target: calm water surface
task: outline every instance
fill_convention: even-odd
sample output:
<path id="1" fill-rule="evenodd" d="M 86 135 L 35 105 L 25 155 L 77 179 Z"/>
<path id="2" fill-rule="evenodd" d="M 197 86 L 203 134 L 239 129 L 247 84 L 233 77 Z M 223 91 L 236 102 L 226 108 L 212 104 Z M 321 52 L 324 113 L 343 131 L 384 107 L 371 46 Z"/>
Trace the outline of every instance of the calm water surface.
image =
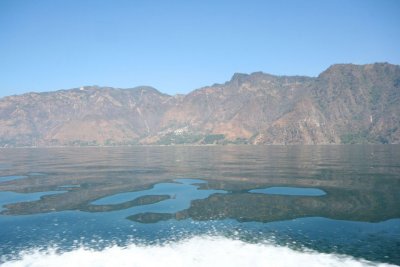
<path id="1" fill-rule="evenodd" d="M 8 149 L 0 149 L 0 264 L 7 266 L 48 266 L 76 261 L 83 266 L 119 266 L 128 262 L 127 266 L 189 266 L 297 266 L 299 259 L 309 266 L 349 266 L 389 264 L 400 265 L 400 146 L 392 145 L 348 146 L 247 146 L 169 147 L 91 148 Z M 156 254 L 160 261 L 155 263 Z"/>

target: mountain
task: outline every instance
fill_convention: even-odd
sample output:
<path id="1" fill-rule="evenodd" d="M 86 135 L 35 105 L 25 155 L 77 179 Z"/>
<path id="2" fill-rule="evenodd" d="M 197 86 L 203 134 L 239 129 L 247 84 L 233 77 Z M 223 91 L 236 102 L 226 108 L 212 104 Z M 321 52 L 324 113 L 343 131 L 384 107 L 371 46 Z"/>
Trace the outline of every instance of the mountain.
<path id="1" fill-rule="evenodd" d="M 178 144 L 331 144 L 350 143 L 400 143 L 400 66 L 386 63 L 364 65 L 342 64 L 333 65 L 317 77 L 293 76 L 276 76 L 259 72 L 248 74 L 234 74 L 231 80 L 223 84 L 217 84 L 195 90 L 188 94 L 172 96 L 164 94 L 151 87 L 138 87 L 130 89 L 91 86 L 45 93 L 30 93 L 0 98 L 0 146 L 61 146 L 157 144 L 161 145 Z"/>

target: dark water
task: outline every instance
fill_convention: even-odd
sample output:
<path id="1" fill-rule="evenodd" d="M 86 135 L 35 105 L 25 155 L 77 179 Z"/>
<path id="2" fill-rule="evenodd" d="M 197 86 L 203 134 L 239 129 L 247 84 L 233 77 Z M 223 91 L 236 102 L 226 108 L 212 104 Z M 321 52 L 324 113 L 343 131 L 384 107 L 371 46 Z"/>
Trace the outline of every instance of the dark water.
<path id="1" fill-rule="evenodd" d="M 47 266 L 64 262 L 71 257 L 88 266 L 118 266 L 125 257 L 134 266 L 155 266 L 151 255 L 165 255 L 170 248 L 176 255 L 176 259 L 169 254 L 165 262 L 172 260 L 175 266 L 206 266 L 208 259 L 217 266 L 232 265 L 223 256 L 230 250 L 232 260 L 239 265 L 241 259 L 251 266 L 296 266 L 296 262 L 308 256 L 306 265 L 356 266 L 381 263 L 400 264 L 400 146 L 361 146 L 256 146 L 91 148 L 0 149 L 0 262 L 7 266 L 27 266 L 36 262 L 39 267 L 39 259 L 46 258 Z M 119 256 L 107 263 L 103 260 L 100 265 L 92 259 L 114 254 Z M 140 259 L 147 263 L 135 265 Z"/>

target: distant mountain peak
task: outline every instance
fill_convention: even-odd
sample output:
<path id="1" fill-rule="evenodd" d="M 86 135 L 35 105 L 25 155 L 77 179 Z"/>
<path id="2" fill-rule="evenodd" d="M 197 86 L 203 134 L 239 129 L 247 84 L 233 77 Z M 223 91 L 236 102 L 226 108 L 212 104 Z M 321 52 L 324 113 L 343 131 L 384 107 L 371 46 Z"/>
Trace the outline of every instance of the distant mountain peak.
<path id="1" fill-rule="evenodd" d="M 143 93 L 154 93 L 160 95 L 168 95 L 166 94 L 161 92 L 155 88 L 150 86 L 138 86 L 133 88 L 127 89 L 123 89 L 125 90 L 129 90 L 138 92 Z"/>
<path id="2" fill-rule="evenodd" d="M 231 79 L 230 82 L 233 83 L 241 83 L 245 81 L 250 75 L 249 74 L 241 73 L 234 73 L 234 74 Z"/>
<path id="3" fill-rule="evenodd" d="M 149 86 L 142 86 L 126 89 L 98 86 L 84 86 L 73 89 L 42 93 L 29 93 L 0 99 L 0 146 L 78 146 L 156 144 L 162 145 L 181 144 L 326 144 L 349 143 L 400 143 L 400 66 L 387 63 L 377 63 L 365 65 L 345 64 L 334 64 L 316 78 L 301 76 L 277 76 L 260 72 L 256 72 L 249 74 L 235 73 L 228 82 L 198 89 L 186 95 L 168 96 Z"/>

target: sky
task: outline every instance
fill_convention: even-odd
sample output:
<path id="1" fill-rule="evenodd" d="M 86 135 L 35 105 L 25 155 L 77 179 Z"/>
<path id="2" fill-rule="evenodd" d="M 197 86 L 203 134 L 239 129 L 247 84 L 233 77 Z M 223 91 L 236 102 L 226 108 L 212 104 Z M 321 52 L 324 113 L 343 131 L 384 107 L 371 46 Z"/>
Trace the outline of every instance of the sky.
<path id="1" fill-rule="evenodd" d="M 130 88 L 141 85 L 150 85 L 167 94 L 187 93 L 200 87 L 228 81 L 235 72 L 248 73 L 259 71 L 277 75 L 299 75 L 316 76 L 331 65 L 337 63 L 367 64 L 377 62 L 400 64 L 400 1 L 396 0 L 291 0 L 264 1 L 248 0 L 244 1 L 226 0 L 176 1 L 124 0 L 0 0 L 0 97 L 34 91 L 39 92 L 73 88 L 90 85 Z"/>

